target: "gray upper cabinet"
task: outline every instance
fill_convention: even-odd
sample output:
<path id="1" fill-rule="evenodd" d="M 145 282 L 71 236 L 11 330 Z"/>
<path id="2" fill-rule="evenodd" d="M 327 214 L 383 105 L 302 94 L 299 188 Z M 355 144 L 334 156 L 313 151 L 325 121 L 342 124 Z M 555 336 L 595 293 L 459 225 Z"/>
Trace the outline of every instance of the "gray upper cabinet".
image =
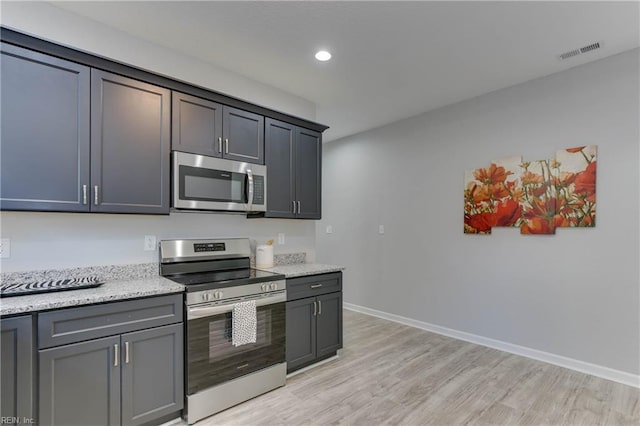
<path id="1" fill-rule="evenodd" d="M 269 217 L 294 218 L 295 212 L 295 155 L 296 127 L 290 124 L 266 118 L 265 139 L 267 174 L 267 211 L 265 215 Z"/>
<path id="2" fill-rule="evenodd" d="M 170 154 L 170 120 L 171 94 L 169 90 L 139 81 L 98 70 L 91 70 L 91 194 L 92 212 L 169 214 Z"/>
<path id="3" fill-rule="evenodd" d="M 89 187 L 90 123 L 89 113 L 90 97 L 90 68 L 81 65 L 3 43 L 2 50 L 0 81 L 1 89 L 1 168 L 0 209 L 5 210 L 71 211 L 89 211 L 88 201 L 84 196 Z"/>
<path id="4" fill-rule="evenodd" d="M 172 95 L 172 150 L 223 158 L 244 162 L 264 164 L 264 117 L 260 115 L 216 103 L 205 99 L 174 91 Z"/>
<path id="5" fill-rule="evenodd" d="M 296 133 L 296 191 L 297 217 L 307 219 L 321 219 L 321 161 L 322 157 L 321 150 L 322 148 L 321 133 L 301 128 L 297 128 Z"/>
<path id="6" fill-rule="evenodd" d="M 321 153 L 322 145 L 320 133 L 288 124 L 280 121 L 267 118 L 265 124 L 265 146 L 266 150 L 265 161 L 268 168 L 267 181 L 267 208 L 266 217 L 313 219 L 321 219 Z"/>
<path id="7" fill-rule="evenodd" d="M 1 424 L 24 424 L 24 419 L 33 419 L 35 410 L 34 403 L 33 380 L 33 356 L 32 319 L 29 315 L 0 320 L 1 328 L 0 355 L 1 363 L 0 377 L 1 381 L 0 416 L 4 420 Z M 14 419 L 21 419 L 19 423 L 15 423 Z"/>
<path id="8" fill-rule="evenodd" d="M 197 97 L 174 91 L 172 95 L 172 150 L 216 157 L 221 157 L 223 149 L 222 132 L 222 105 Z"/>
<path id="9" fill-rule="evenodd" d="M 223 157 L 233 160 L 259 164 L 264 164 L 264 117 L 260 115 L 235 108 L 224 106 L 223 111 L 223 127 L 224 149 Z"/>
<path id="10" fill-rule="evenodd" d="M 0 209 L 5 210 L 22 210 L 169 214 L 170 152 L 170 90 L 3 43 L 1 67 L 1 139 L 1 170 Z"/>

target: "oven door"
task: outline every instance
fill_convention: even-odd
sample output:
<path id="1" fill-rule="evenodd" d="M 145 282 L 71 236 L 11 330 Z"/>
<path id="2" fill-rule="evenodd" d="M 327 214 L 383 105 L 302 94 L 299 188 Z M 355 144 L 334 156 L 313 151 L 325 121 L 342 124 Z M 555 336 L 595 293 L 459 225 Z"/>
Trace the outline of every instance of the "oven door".
<path id="1" fill-rule="evenodd" d="M 173 155 L 173 208 L 249 212 L 266 210 L 265 192 L 266 166 L 240 162 L 186 153 L 175 151 Z"/>
<path id="2" fill-rule="evenodd" d="M 247 374 L 285 361 L 285 296 L 281 295 L 276 299 L 280 302 L 264 304 L 263 300 L 257 303 L 257 324 L 256 343 L 243 345 L 236 347 L 232 346 L 232 314 L 233 304 L 218 305 L 214 307 L 200 306 L 188 308 L 187 335 L 187 394 L 191 395 L 205 389 Z M 212 315 L 206 315 L 207 310 L 217 312 Z"/>

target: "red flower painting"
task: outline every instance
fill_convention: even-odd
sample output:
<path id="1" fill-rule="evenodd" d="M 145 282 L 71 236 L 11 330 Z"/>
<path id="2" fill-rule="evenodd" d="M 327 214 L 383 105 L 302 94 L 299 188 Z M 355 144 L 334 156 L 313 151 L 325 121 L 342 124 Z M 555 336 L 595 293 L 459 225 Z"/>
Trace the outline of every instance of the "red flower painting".
<path id="1" fill-rule="evenodd" d="M 464 233 L 490 234 L 493 227 L 520 227 L 522 234 L 554 234 L 557 227 L 595 227 L 596 170 L 597 166 L 595 145 L 564 149 L 559 151 L 553 159 L 530 162 L 523 162 L 520 157 L 511 157 L 493 162 L 489 167 L 466 171 L 465 179 Z"/>

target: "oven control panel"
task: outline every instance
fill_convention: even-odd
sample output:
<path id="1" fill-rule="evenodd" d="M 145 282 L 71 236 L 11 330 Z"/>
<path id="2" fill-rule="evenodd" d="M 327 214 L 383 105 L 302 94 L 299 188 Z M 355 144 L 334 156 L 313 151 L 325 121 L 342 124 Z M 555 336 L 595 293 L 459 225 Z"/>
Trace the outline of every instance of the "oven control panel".
<path id="1" fill-rule="evenodd" d="M 194 252 L 208 252 L 225 251 L 226 247 L 225 243 L 194 243 L 193 246 Z"/>
<path id="2" fill-rule="evenodd" d="M 278 280 L 259 283 L 242 285 L 187 293 L 187 305 L 196 305 L 204 303 L 215 303 L 219 302 L 224 303 L 225 300 L 232 299 L 249 297 L 263 294 L 266 295 L 275 292 L 282 292 L 286 290 L 286 280 Z"/>

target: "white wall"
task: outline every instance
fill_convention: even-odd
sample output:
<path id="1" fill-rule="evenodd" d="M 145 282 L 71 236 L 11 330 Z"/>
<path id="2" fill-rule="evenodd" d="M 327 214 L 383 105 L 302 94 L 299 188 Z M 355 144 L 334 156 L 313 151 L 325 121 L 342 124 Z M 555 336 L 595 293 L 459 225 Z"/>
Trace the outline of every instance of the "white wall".
<path id="1" fill-rule="evenodd" d="M 3 272 L 96 265 L 122 264 L 157 261 L 158 252 L 143 252 L 143 235 L 155 235 L 159 238 L 204 237 L 250 237 L 265 240 L 275 237 L 279 231 L 285 233 L 287 244 L 275 246 L 275 253 L 305 251 L 312 260 L 314 256 L 315 238 L 314 223 L 310 221 L 247 219 L 239 215 L 216 214 L 173 214 L 164 217 L 152 216 L 47 213 L 2 212 L 0 216 L 2 238 L 11 238 L 11 258 L 2 260 L 0 266 Z M 277 110 L 311 120 L 315 119 L 315 104 L 280 90 L 223 70 L 196 59 L 133 37 L 125 33 L 46 3 L 36 2 L 3 2 L 1 6 L 1 24 L 7 27 L 42 38 L 199 85 Z"/>
<path id="2" fill-rule="evenodd" d="M 325 145 L 323 176 L 323 219 L 316 228 L 317 261 L 345 265 L 345 302 L 389 313 L 634 374 L 640 373 L 639 248 L 639 94 L 639 54 L 636 50 L 482 96 Z M 555 236 L 523 236 L 518 229 L 495 229 L 492 236 L 463 235 L 463 171 L 487 165 L 493 160 L 513 155 L 523 155 L 525 160 L 548 159 L 560 148 L 598 144 L 597 225 L 594 229 L 558 229 Z M 378 224 L 384 224 L 386 233 L 378 235 Z M 332 225 L 334 234 L 325 234 L 326 225 Z"/>
<path id="3" fill-rule="evenodd" d="M 314 223 L 310 221 L 267 219 L 246 219 L 243 215 L 216 213 L 172 213 L 168 216 L 65 213 L 2 212 L 0 216 L 3 238 L 11 238 L 11 258 L 2 259 L 1 268 L 2 272 L 24 271 L 40 269 L 56 269 L 69 267 L 158 262 L 158 251 L 143 251 L 144 235 L 155 235 L 158 239 L 248 237 L 263 243 L 270 239 L 275 239 L 280 232 L 285 233 L 285 245 L 275 245 L 275 253 L 306 252 L 309 259 L 313 260 L 315 241 Z"/>
<path id="4" fill-rule="evenodd" d="M 233 96 L 272 109 L 310 120 L 315 120 L 315 104 L 309 101 L 289 93 L 230 72 L 200 60 L 148 42 L 111 27 L 44 2 L 2 1 L 0 20 L 3 26 L 37 37 L 145 69 Z"/>

